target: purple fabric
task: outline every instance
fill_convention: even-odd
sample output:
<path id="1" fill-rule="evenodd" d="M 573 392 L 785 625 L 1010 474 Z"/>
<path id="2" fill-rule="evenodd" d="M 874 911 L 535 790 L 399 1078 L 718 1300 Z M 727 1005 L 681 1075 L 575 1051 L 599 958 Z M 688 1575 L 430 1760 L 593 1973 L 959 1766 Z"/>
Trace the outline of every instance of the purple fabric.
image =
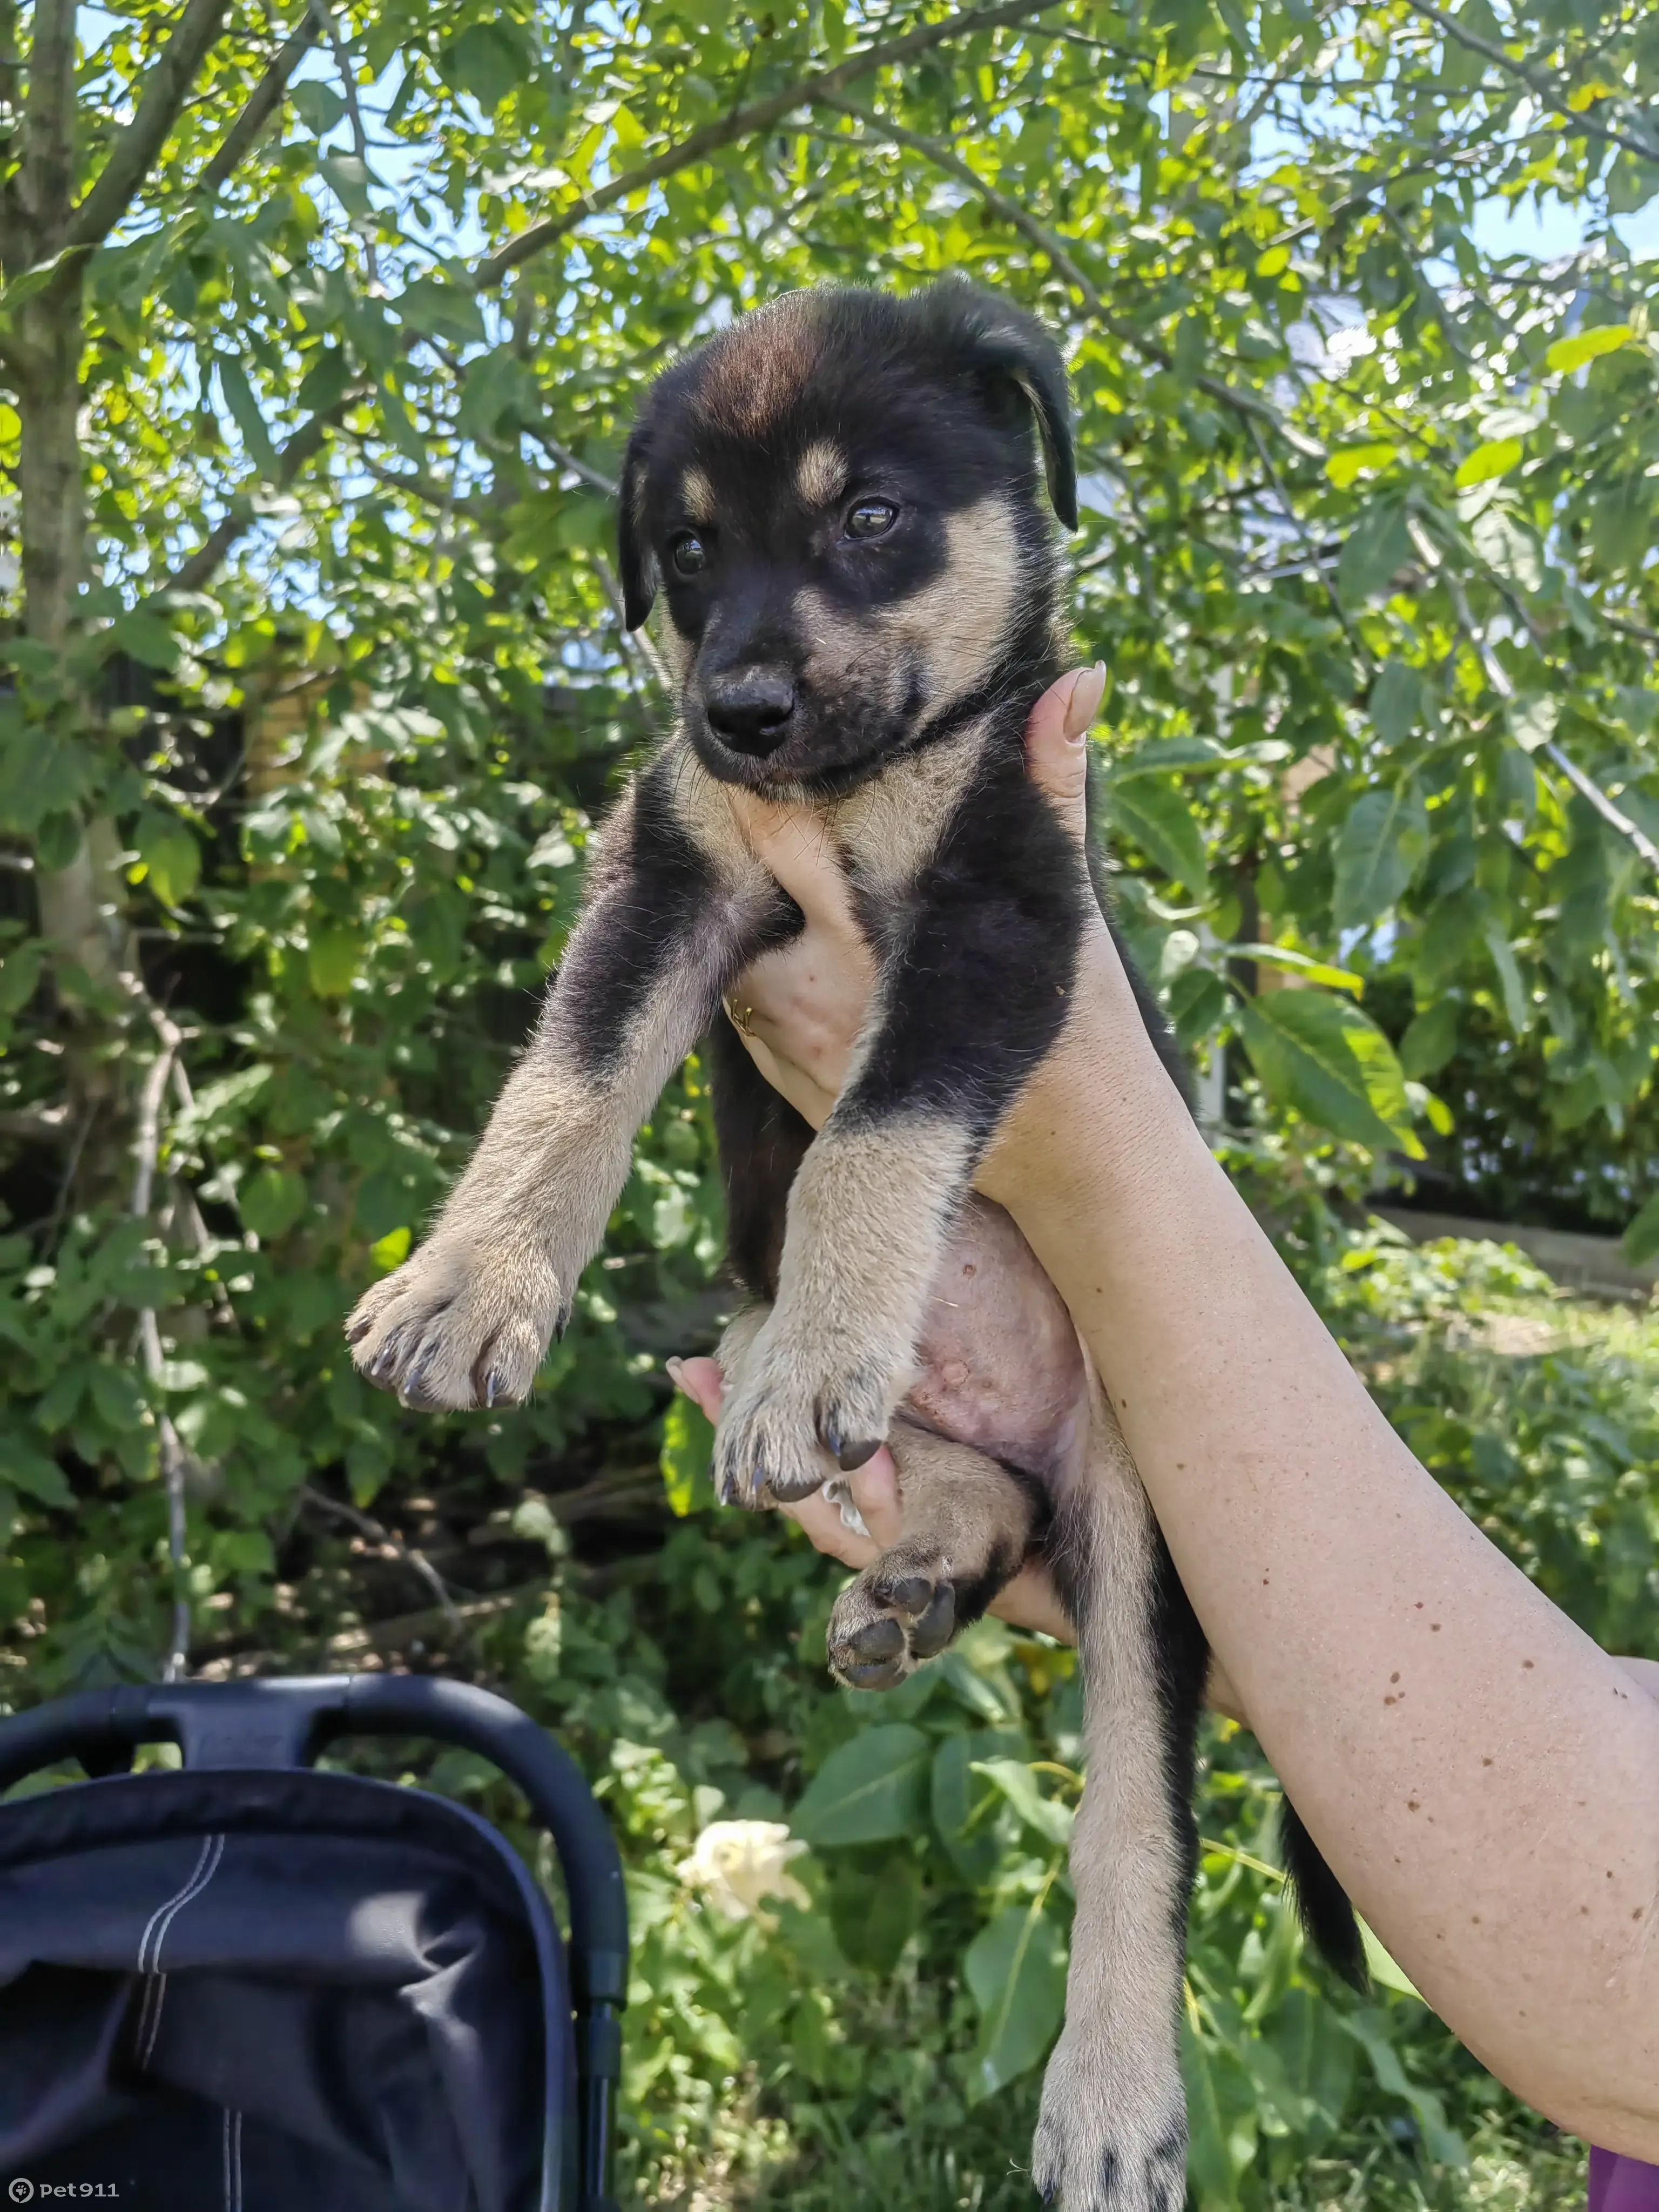
<path id="1" fill-rule="evenodd" d="M 1589 2212 L 1659 2212 L 1659 2167 L 1593 2147 L 1589 2153 Z"/>

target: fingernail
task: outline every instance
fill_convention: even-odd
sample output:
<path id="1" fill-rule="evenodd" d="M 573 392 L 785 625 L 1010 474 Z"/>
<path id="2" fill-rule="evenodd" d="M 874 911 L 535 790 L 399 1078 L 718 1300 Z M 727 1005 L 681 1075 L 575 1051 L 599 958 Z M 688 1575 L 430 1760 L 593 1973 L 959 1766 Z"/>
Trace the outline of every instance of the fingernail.
<path id="1" fill-rule="evenodd" d="M 1079 672 L 1068 700 L 1064 720 L 1064 733 L 1068 742 L 1080 742 L 1086 735 L 1100 708 L 1105 689 L 1107 672 L 1104 662 L 1099 662 Z"/>
<path id="2" fill-rule="evenodd" d="M 670 1357 L 665 1362 L 665 1369 L 677 1389 L 684 1390 L 684 1362 L 679 1357 Z"/>

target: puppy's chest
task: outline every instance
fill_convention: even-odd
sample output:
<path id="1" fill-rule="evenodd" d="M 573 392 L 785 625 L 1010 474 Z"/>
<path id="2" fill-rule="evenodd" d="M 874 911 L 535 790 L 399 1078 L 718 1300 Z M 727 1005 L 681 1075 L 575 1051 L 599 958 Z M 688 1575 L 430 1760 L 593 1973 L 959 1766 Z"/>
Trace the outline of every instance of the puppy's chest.
<path id="1" fill-rule="evenodd" d="M 868 781 L 833 801 L 808 802 L 828 845 L 838 854 L 856 891 L 878 903 L 901 899 L 910 889 L 934 856 L 973 784 L 983 752 L 978 732 L 969 729 L 946 743 L 891 763 Z M 675 811 L 726 885 L 734 890 L 751 884 L 759 866 L 726 788 L 711 778 L 687 749 L 671 763 Z"/>

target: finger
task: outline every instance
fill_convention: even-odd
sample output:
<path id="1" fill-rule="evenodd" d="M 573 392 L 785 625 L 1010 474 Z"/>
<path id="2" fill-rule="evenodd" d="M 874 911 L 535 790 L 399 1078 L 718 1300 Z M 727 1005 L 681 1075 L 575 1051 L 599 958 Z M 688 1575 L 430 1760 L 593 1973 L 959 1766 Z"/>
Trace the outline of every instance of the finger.
<path id="1" fill-rule="evenodd" d="M 820 1491 L 782 1507 L 782 1511 L 799 1525 L 817 1550 L 860 1571 L 880 1557 L 883 1545 L 845 1526 L 838 1504 L 830 1504 Z"/>
<path id="2" fill-rule="evenodd" d="M 861 943 L 848 882 L 823 817 L 765 800 L 750 793 L 732 793 L 732 802 L 747 841 L 768 869 L 811 921 Z"/>
<path id="3" fill-rule="evenodd" d="M 884 1552 L 896 1544 L 903 1532 L 897 1470 L 890 1450 L 884 1446 L 846 1479 L 851 1497 L 878 1549 Z"/>
<path id="4" fill-rule="evenodd" d="M 1042 1568 L 1027 1565 L 1004 1588 L 987 1607 L 990 1613 L 1016 1626 L 1047 1634 L 1060 1643 L 1076 1644 L 1076 1629 L 1061 1605 L 1050 1577 Z"/>
<path id="5" fill-rule="evenodd" d="M 1107 671 L 1100 662 L 1060 678 L 1039 699 L 1029 719 L 1026 736 L 1028 768 L 1033 780 L 1060 811 L 1069 830 L 1080 842 L 1085 833 L 1085 805 L 1088 733 L 1103 696 Z"/>
<path id="6" fill-rule="evenodd" d="M 718 1419 L 723 1395 L 723 1373 L 718 1363 L 711 1358 L 698 1357 L 684 1359 L 671 1358 L 665 1362 L 665 1369 L 678 1390 L 696 1403 L 712 1423 Z"/>
<path id="7" fill-rule="evenodd" d="M 816 1129 L 821 1128 L 835 1105 L 835 1095 L 818 1084 L 814 1078 L 773 1047 L 760 1031 L 765 1018 L 754 1009 L 750 1031 L 739 1035 L 755 1065 L 770 1087 L 784 1097 Z"/>

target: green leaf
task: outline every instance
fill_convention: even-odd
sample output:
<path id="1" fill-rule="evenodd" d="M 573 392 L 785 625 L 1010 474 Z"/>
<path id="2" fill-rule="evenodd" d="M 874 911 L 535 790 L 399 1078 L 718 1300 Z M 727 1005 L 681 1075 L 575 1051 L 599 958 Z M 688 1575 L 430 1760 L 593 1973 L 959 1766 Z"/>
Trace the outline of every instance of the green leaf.
<path id="1" fill-rule="evenodd" d="M 219 355 L 216 361 L 221 392 L 251 459 L 266 479 L 274 477 L 277 471 L 277 459 L 246 367 L 237 356 Z"/>
<path id="2" fill-rule="evenodd" d="M 1399 456 L 1399 447 L 1392 443 L 1369 443 L 1342 449 L 1331 454 L 1326 462 L 1326 473 L 1332 484 L 1340 489 L 1349 489 L 1362 474 L 1379 471 L 1392 465 Z"/>
<path id="3" fill-rule="evenodd" d="M 1169 989 L 1166 1009 L 1181 1047 L 1189 1048 L 1214 1029 L 1225 1012 L 1229 997 L 1223 979 L 1209 969 L 1194 966 L 1183 970 Z"/>
<path id="4" fill-rule="evenodd" d="M 711 1467 L 714 1430 L 699 1407 L 678 1391 L 666 1411 L 659 1463 L 668 1502 L 676 1516 L 684 1517 L 714 1503 Z"/>
<path id="5" fill-rule="evenodd" d="M 442 53 L 440 67 L 449 82 L 477 100 L 487 115 L 493 115 L 526 76 L 525 58 L 519 47 L 499 25 L 485 21 L 471 23 Z"/>
<path id="6" fill-rule="evenodd" d="M 179 643 L 167 623 L 154 613 L 141 608 L 125 611 L 112 624 L 109 634 L 112 645 L 143 665 L 166 672 L 175 668 L 179 658 Z"/>
<path id="7" fill-rule="evenodd" d="M 1425 805 L 1414 781 L 1408 780 L 1399 785 L 1367 791 L 1354 802 L 1345 819 L 1336 844 L 1333 919 L 1339 932 L 1354 929 L 1373 921 L 1392 907 L 1414 878 L 1428 851 L 1428 824 Z"/>
<path id="8" fill-rule="evenodd" d="M 1447 2122 L 1441 2098 L 1407 2077 L 1400 2057 L 1389 2039 L 1386 2018 L 1376 2008 L 1370 2007 L 1334 2015 L 1334 2022 L 1356 2039 L 1369 2057 L 1379 2087 L 1406 2103 L 1416 2118 L 1426 2152 L 1432 2161 L 1460 2171 L 1468 2165 L 1468 2154 L 1462 2139 Z"/>
<path id="9" fill-rule="evenodd" d="M 1437 1073 L 1454 1056 L 1457 1045 L 1460 1009 L 1456 1000 L 1443 997 L 1414 1017 L 1401 1038 L 1399 1056 L 1402 1071 L 1408 1080 L 1424 1080 Z"/>
<path id="10" fill-rule="evenodd" d="M 238 1194 L 239 1210 L 244 1224 L 264 1243 L 277 1240 L 297 1223 L 307 1205 L 306 1186 L 298 1174 L 264 1165 L 245 1181 Z"/>
<path id="11" fill-rule="evenodd" d="M 476 295 L 463 287 L 428 276 L 419 278 L 406 286 L 392 304 L 402 323 L 422 335 L 443 338 L 462 346 L 483 343 L 486 337 L 485 325 Z"/>
<path id="12" fill-rule="evenodd" d="M 362 945 L 353 930 L 337 926 L 319 925 L 310 929 L 306 964 L 312 989 L 321 998 L 343 997 L 350 991 L 362 965 Z"/>
<path id="13" fill-rule="evenodd" d="M 1352 604 L 1384 589 L 1399 572 L 1411 564 L 1414 556 L 1404 507 L 1392 502 L 1370 505 L 1345 545 L 1338 563 L 1337 583 L 1341 598 Z"/>
<path id="14" fill-rule="evenodd" d="M 1421 672 L 1402 661 L 1390 659 L 1382 668 L 1373 686 L 1369 703 L 1371 723 L 1384 743 L 1391 746 L 1401 744 L 1419 723 L 1425 712 L 1426 689 Z"/>
<path id="15" fill-rule="evenodd" d="M 1553 740 L 1559 715 L 1560 702 L 1553 696 L 1541 696 L 1512 702 L 1506 712 L 1510 733 L 1516 744 L 1530 755 Z"/>
<path id="16" fill-rule="evenodd" d="M 337 197 L 355 224 L 368 224 L 374 215 L 369 189 L 380 181 L 362 158 L 354 153 L 338 152 L 327 155 L 318 163 L 319 175 Z"/>
<path id="17" fill-rule="evenodd" d="M 412 1230 L 407 1225 L 400 1225 L 392 1229 L 374 1241 L 370 1247 L 370 1257 L 378 1272 L 382 1274 L 392 1273 L 407 1258 L 412 1242 Z"/>
<path id="18" fill-rule="evenodd" d="M 794 1833 L 818 1849 L 884 1841 L 912 1834 L 925 1816 L 927 1785 L 932 1747 L 928 1738 L 918 1729 L 905 1723 L 890 1723 L 865 1729 L 830 1755 L 794 1809 L 790 1824 Z"/>
<path id="19" fill-rule="evenodd" d="M 1021 1732 L 1010 1729 L 953 1731 L 940 1741 L 933 1757 L 930 1778 L 930 1805 L 934 1828 L 962 1878 L 975 1888 L 991 1881 L 1000 1862 L 1004 1846 L 996 1820 L 973 1816 L 992 1791 L 972 1773 L 975 1763 L 1001 1757 L 1018 1757 L 1026 1747 Z"/>
<path id="20" fill-rule="evenodd" d="M 1545 361 L 1547 368 L 1554 374 L 1571 374 L 1591 361 L 1620 349 L 1634 339 L 1635 334 L 1627 324 L 1604 325 L 1553 342 L 1546 351 Z"/>
<path id="21" fill-rule="evenodd" d="M 73 1494 L 60 1467 L 15 1435 L 0 1434 L 0 1476 L 10 1486 L 42 1506 L 64 1510 L 74 1504 Z"/>
<path id="22" fill-rule="evenodd" d="M 340 89 L 315 79 L 302 79 L 289 85 L 288 100 L 307 128 L 319 137 L 325 137 L 347 113 L 347 101 Z"/>
<path id="23" fill-rule="evenodd" d="M 26 836 L 37 833 L 46 817 L 70 813 L 94 786 L 94 760 L 88 748 L 57 732 L 24 723 L 19 716 L 0 738 L 0 826 Z"/>
<path id="24" fill-rule="evenodd" d="M 1066 1850 L 1070 1845 L 1074 1816 L 1071 1808 L 1042 1795 L 1029 1763 L 1010 1758 L 994 1758 L 977 1762 L 972 1771 L 983 1776 L 1008 1802 L 1022 1822 L 1049 1843 Z"/>
<path id="25" fill-rule="evenodd" d="M 1290 971 L 1309 982 L 1348 992 L 1357 998 L 1364 994 L 1364 978 L 1357 973 L 1328 964 L 1288 947 L 1266 944 L 1242 942 L 1228 948 L 1233 956 Z"/>
<path id="26" fill-rule="evenodd" d="M 1495 919 L 1489 918 L 1483 923 L 1482 934 L 1498 977 L 1504 1008 L 1511 1028 L 1517 1036 L 1524 1032 L 1530 1025 L 1531 1008 L 1515 955 L 1504 930 Z"/>
<path id="27" fill-rule="evenodd" d="M 11 1016 L 20 1012 L 33 997 L 45 964 L 45 946 L 38 940 L 28 940 L 13 949 L 0 966 L 0 1015 Z"/>
<path id="28" fill-rule="evenodd" d="M 1114 817 L 1164 872 L 1185 886 L 1196 900 L 1208 897 L 1208 873 L 1202 830 L 1175 781 L 1138 776 L 1125 785 L 1113 781 L 1111 805 Z"/>
<path id="29" fill-rule="evenodd" d="M 978 2104 L 1042 2060 L 1060 2026 L 1065 1998 L 1066 1948 L 1064 1936 L 1039 1898 L 1028 1905 L 1009 1906 L 982 1930 L 969 1947 L 963 1962 L 964 1976 L 981 2015 L 980 2033 L 969 2066 L 968 2092 L 969 2103 Z"/>
<path id="30" fill-rule="evenodd" d="M 1632 1266 L 1643 1266 L 1659 1257 L 1659 1192 L 1656 1192 L 1644 1205 L 1624 1232 L 1621 1247 L 1625 1256 Z"/>
<path id="31" fill-rule="evenodd" d="M 1498 478 L 1509 473 L 1522 459 L 1525 448 L 1523 441 L 1511 437 L 1483 442 L 1464 459 L 1455 471 L 1454 483 L 1461 489 Z"/>
<path id="32" fill-rule="evenodd" d="M 1421 1158 L 1421 1146 L 1412 1130 L 1402 1074 L 1386 1039 L 1358 1009 L 1320 990 L 1289 989 L 1258 995 L 1242 1007 L 1243 1032 L 1253 1066 L 1269 1094 L 1340 1138 L 1377 1149 L 1401 1149 Z"/>
<path id="33" fill-rule="evenodd" d="M 188 898 L 200 879 L 201 852 L 192 831 L 178 817 L 149 809 L 140 818 L 134 834 L 135 847 L 149 882 L 164 905 L 176 908 Z"/>
<path id="34" fill-rule="evenodd" d="M 1235 2212 L 1240 2202 L 1236 2164 L 1231 2151 L 1234 2129 L 1224 2100 L 1221 2073 L 1227 2062 L 1222 2051 L 1195 2033 L 1190 2017 L 1183 2012 L 1181 2025 L 1181 2064 L 1187 2096 L 1189 2136 L 1188 2164 L 1188 2183 L 1200 2212 Z"/>
<path id="35" fill-rule="evenodd" d="M 1422 2002 L 1420 1993 L 1386 1950 L 1368 1925 L 1361 1920 L 1358 1923 L 1368 1971 L 1373 1983 Z"/>

